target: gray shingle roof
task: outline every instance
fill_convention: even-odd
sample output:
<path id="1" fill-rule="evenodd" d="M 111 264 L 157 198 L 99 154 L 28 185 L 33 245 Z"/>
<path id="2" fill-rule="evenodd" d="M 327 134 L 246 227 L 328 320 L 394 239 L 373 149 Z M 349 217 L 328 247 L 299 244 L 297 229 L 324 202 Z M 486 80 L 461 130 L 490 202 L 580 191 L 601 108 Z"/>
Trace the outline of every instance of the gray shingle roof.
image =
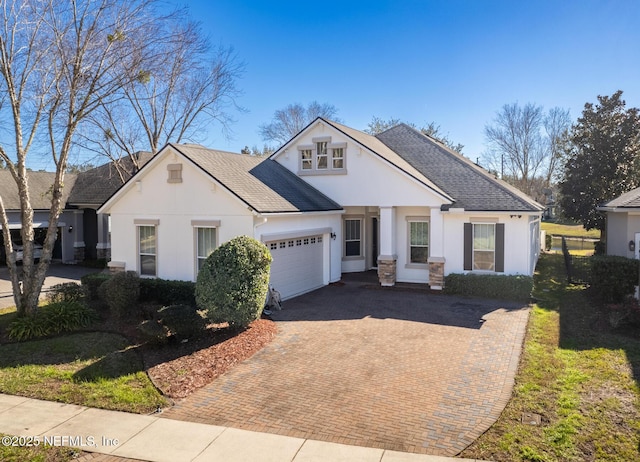
<path id="1" fill-rule="evenodd" d="M 611 208 L 640 208 L 640 188 L 637 188 L 623 194 L 616 198 L 602 205 L 602 207 Z"/>
<path id="2" fill-rule="evenodd" d="M 308 184 L 284 167 L 270 159 L 209 149 L 198 145 L 179 145 L 171 144 L 172 147 L 196 164 L 209 175 L 224 186 L 232 193 L 260 213 L 303 212 L 341 210 L 341 206 Z"/>
<path id="3" fill-rule="evenodd" d="M 449 195 L 456 201 L 450 207 L 461 208 L 470 211 L 540 211 L 545 208 L 517 189 L 496 178 L 464 157 L 405 124 L 401 124 L 376 135 L 376 138 Z"/>
<path id="4" fill-rule="evenodd" d="M 113 161 L 86 171 L 79 173 L 76 182 L 69 196 L 68 202 L 73 205 L 91 205 L 100 206 L 123 185 L 122 181 L 113 163 Z M 124 173 L 124 180 L 125 182 L 133 175 L 135 169 L 134 164 L 128 156 L 120 160 Z M 149 152 L 137 152 L 140 168 L 154 156 Z"/>
<path id="5" fill-rule="evenodd" d="M 55 172 L 37 172 L 33 171 L 28 173 L 28 179 L 31 205 L 34 210 L 49 210 L 51 206 L 51 196 L 50 191 L 55 179 Z M 19 198 L 16 184 L 9 170 L 0 170 L 0 196 L 2 198 L 5 209 L 10 210 L 20 210 L 20 205 Z M 64 178 L 63 199 L 63 203 L 67 202 L 69 195 L 73 188 L 77 178 L 76 174 L 67 173 Z"/>

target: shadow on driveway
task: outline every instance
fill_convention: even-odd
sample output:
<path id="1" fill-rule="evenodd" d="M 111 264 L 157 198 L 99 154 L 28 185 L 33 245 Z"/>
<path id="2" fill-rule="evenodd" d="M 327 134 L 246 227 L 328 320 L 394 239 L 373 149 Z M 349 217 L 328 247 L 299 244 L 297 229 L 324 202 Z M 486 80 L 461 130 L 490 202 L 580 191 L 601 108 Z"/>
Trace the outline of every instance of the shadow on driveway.
<path id="1" fill-rule="evenodd" d="M 347 275 L 343 282 L 324 287 L 313 292 L 285 301 L 283 310 L 273 312 L 272 318 L 277 321 L 326 321 L 371 318 L 380 319 L 393 319 L 474 329 L 480 329 L 485 321 L 484 316 L 499 309 L 510 311 L 523 309 L 523 304 L 511 302 L 445 295 L 419 289 L 383 288 L 361 278 Z"/>

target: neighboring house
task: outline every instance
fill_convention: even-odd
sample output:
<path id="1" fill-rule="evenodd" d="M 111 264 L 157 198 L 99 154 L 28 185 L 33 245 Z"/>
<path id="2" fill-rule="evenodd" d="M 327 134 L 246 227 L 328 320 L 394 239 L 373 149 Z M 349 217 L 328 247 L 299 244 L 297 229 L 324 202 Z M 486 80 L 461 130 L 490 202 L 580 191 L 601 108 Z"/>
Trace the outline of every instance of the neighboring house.
<path id="1" fill-rule="evenodd" d="M 632 258 L 638 258 L 640 250 L 640 188 L 636 188 L 598 207 L 598 210 L 606 213 L 606 254 L 611 255 L 617 255 Z"/>
<path id="2" fill-rule="evenodd" d="M 455 152 L 404 124 L 373 136 L 319 117 L 267 159 L 211 150 L 195 145 L 167 145 L 97 211 L 111 215 L 113 268 L 138 271 L 141 275 L 194 281 L 201 261 L 217 246 L 240 234 L 252 236 L 268 245 L 274 259 L 271 272 L 272 284 L 287 298 L 339 280 L 342 273 L 377 269 L 381 285 L 393 285 L 397 281 L 429 284 L 434 289 L 442 288 L 445 274 L 467 272 L 532 275 L 539 255 L 540 218 L 544 207 Z"/>
<path id="3" fill-rule="evenodd" d="M 34 228 L 34 240 L 37 246 L 42 245 L 49 225 L 49 212 L 51 204 L 51 189 L 55 176 L 53 172 L 38 172 L 30 171 L 28 176 L 31 205 L 34 210 L 33 224 Z M 20 210 L 20 203 L 16 184 L 9 170 L 0 170 L 0 194 L 7 214 L 11 237 L 14 244 L 18 246 L 22 245 L 20 233 L 22 225 Z M 58 222 L 58 233 L 52 257 L 69 263 L 74 260 L 74 243 L 77 238 L 78 230 L 73 227 L 76 221 L 75 211 L 65 205 Z M 65 187 L 63 193 L 63 202 L 66 203 L 70 193 L 77 179 L 77 175 L 68 173 L 65 177 Z M 0 263 L 5 264 L 4 236 L 0 231 Z"/>
<path id="4" fill-rule="evenodd" d="M 122 186 L 123 182 L 130 178 L 135 168 L 128 157 L 121 160 L 121 175 L 117 172 L 112 162 L 78 173 L 66 173 L 63 194 L 64 208 L 59 218 L 57 239 L 51 258 L 67 263 L 73 263 L 110 257 L 109 227 L 108 216 L 96 214 L 96 210 L 116 191 Z M 42 245 L 48 228 L 49 211 L 51 203 L 51 188 L 55 179 L 55 172 L 36 172 L 32 171 L 28 173 L 31 203 L 34 210 L 34 239 L 37 246 Z M 14 179 L 8 170 L 0 170 L 0 193 L 7 211 L 11 233 L 14 244 L 21 246 L 20 230 L 21 228 L 20 205 Z M 152 157 L 151 153 L 140 151 L 137 155 L 139 165 L 143 165 Z M 0 232 L 0 264 L 5 264 L 4 239 Z"/>
<path id="5" fill-rule="evenodd" d="M 110 162 L 94 168 L 78 173 L 68 196 L 67 206 L 75 210 L 75 219 L 73 225 L 77 232 L 77 239 L 74 243 L 75 252 L 74 261 L 102 259 L 110 259 L 109 223 L 107 215 L 96 213 L 97 209 L 135 173 L 136 167 L 128 156 L 119 160 L 120 168 L 116 169 L 114 163 Z M 152 158 L 152 154 L 148 152 L 136 152 L 138 166 L 142 166 Z"/>

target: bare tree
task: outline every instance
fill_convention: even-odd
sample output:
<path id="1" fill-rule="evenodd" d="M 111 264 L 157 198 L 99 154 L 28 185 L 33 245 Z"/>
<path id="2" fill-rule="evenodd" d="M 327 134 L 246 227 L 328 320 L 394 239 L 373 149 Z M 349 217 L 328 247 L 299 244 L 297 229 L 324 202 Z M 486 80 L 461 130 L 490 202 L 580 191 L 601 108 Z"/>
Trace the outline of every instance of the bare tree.
<path id="1" fill-rule="evenodd" d="M 547 188 L 555 180 L 557 180 L 561 173 L 561 161 L 563 156 L 566 151 L 566 144 L 568 143 L 570 130 L 572 124 L 569 110 L 555 107 L 548 111 L 543 123 L 546 134 L 546 140 L 548 152 L 548 157 L 546 177 Z"/>
<path id="2" fill-rule="evenodd" d="M 432 138 L 443 144 L 449 148 L 461 154 L 464 147 L 463 144 L 454 142 L 446 135 L 442 133 L 440 126 L 434 122 L 430 122 L 420 128 L 415 123 L 408 123 L 406 124 L 419 131 L 423 134 Z M 387 120 L 374 116 L 364 131 L 369 134 L 374 135 L 378 134 L 402 123 L 401 119 L 395 118 L 391 118 Z"/>
<path id="3" fill-rule="evenodd" d="M 338 112 L 337 108 L 331 104 L 325 103 L 321 104 L 316 101 L 313 101 L 305 107 L 301 103 L 290 104 L 284 108 L 275 111 L 273 118 L 271 122 L 260 126 L 260 131 L 263 141 L 270 142 L 275 142 L 280 145 L 285 143 L 298 133 L 310 123 L 318 117 L 332 120 L 336 122 L 341 122 L 336 116 Z"/>
<path id="4" fill-rule="evenodd" d="M 23 248 L 22 283 L 19 275 L 10 235 L 7 212 L 0 196 L 0 217 L 13 293 L 19 315 L 32 315 L 37 312 L 38 300 L 56 239 L 58 218 L 64 205 L 62 199 L 68 157 L 78 125 L 101 105 L 107 103 L 146 66 L 147 53 L 157 33 L 152 14 L 153 0 L 132 0 L 125 2 L 114 0 L 6 0 L 0 2 L 0 93 L 5 96 L 5 103 L 0 110 L 0 119 L 13 134 L 13 142 L 0 140 L 0 157 L 6 164 L 16 184 L 20 203 L 21 233 Z M 31 151 L 38 148 L 50 154 L 55 167 L 55 178 L 50 190 L 51 205 L 48 218 L 48 229 L 39 263 L 34 263 L 34 245 L 33 210 L 30 197 L 27 159 Z"/>
<path id="5" fill-rule="evenodd" d="M 155 43 L 155 55 L 159 58 L 139 73 L 138 77 L 121 88 L 122 99 L 115 104 L 103 105 L 89 118 L 82 132 L 82 146 L 113 161 L 123 181 L 140 168 L 137 154 L 144 149 L 154 154 L 168 142 L 196 141 L 200 135 L 209 131 L 213 122 L 218 122 L 226 133 L 233 119 L 229 109 L 243 110 L 235 103 L 240 92 L 235 84 L 244 71 L 244 65 L 239 62 L 232 48 L 219 47 L 213 50 L 198 24 L 187 19 L 185 9 L 174 13 L 165 26 L 170 33 Z M 124 171 L 128 166 L 133 166 L 134 172 Z M 120 162 L 126 157 L 132 162 Z"/>
<path id="6" fill-rule="evenodd" d="M 498 113 L 492 124 L 485 126 L 485 137 L 490 150 L 483 155 L 483 160 L 489 169 L 500 172 L 501 177 L 518 187 L 529 195 L 535 195 L 534 186 L 536 178 L 541 177 L 551 180 L 557 167 L 558 145 L 570 122 L 568 112 L 558 108 L 554 108 L 545 116 L 542 107 L 529 103 L 522 107 L 517 104 L 505 104 Z"/>

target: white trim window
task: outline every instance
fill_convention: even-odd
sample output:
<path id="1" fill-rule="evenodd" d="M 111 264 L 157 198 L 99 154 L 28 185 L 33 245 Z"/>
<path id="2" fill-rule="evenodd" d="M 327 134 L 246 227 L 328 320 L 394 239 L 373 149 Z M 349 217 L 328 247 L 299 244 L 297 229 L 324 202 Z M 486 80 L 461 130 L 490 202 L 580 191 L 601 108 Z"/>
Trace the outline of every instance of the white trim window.
<path id="1" fill-rule="evenodd" d="M 414 264 L 427 264 L 429 256 L 429 222 L 425 220 L 421 220 L 417 221 L 408 221 L 409 239 L 409 263 Z"/>
<path id="2" fill-rule="evenodd" d="M 346 166 L 347 142 L 332 143 L 330 136 L 322 136 L 312 138 L 312 144 L 297 145 L 299 165 L 299 173 L 307 175 L 340 174 L 346 174 Z"/>
<path id="3" fill-rule="evenodd" d="M 495 271 L 496 230 L 496 225 L 492 223 L 473 223 L 473 270 Z"/>
<path id="4" fill-rule="evenodd" d="M 344 169 L 345 152 L 344 154 L 345 148 L 343 147 L 333 147 L 332 150 L 332 169 Z"/>
<path id="5" fill-rule="evenodd" d="M 217 247 L 217 232 L 215 227 L 195 227 L 196 241 L 196 276 L 202 267 L 206 259 Z"/>
<path id="6" fill-rule="evenodd" d="M 142 276 L 157 276 L 157 234 L 155 225 L 138 225 L 138 264 L 139 274 Z"/>
<path id="7" fill-rule="evenodd" d="M 362 219 L 344 219 L 344 253 L 345 257 L 358 257 L 362 255 Z"/>
<path id="8" fill-rule="evenodd" d="M 319 170 L 326 170 L 328 167 L 328 156 L 327 141 L 321 141 L 316 143 L 316 168 Z"/>
<path id="9" fill-rule="evenodd" d="M 301 169 L 304 170 L 312 170 L 313 168 L 313 150 L 311 149 L 300 149 Z"/>

